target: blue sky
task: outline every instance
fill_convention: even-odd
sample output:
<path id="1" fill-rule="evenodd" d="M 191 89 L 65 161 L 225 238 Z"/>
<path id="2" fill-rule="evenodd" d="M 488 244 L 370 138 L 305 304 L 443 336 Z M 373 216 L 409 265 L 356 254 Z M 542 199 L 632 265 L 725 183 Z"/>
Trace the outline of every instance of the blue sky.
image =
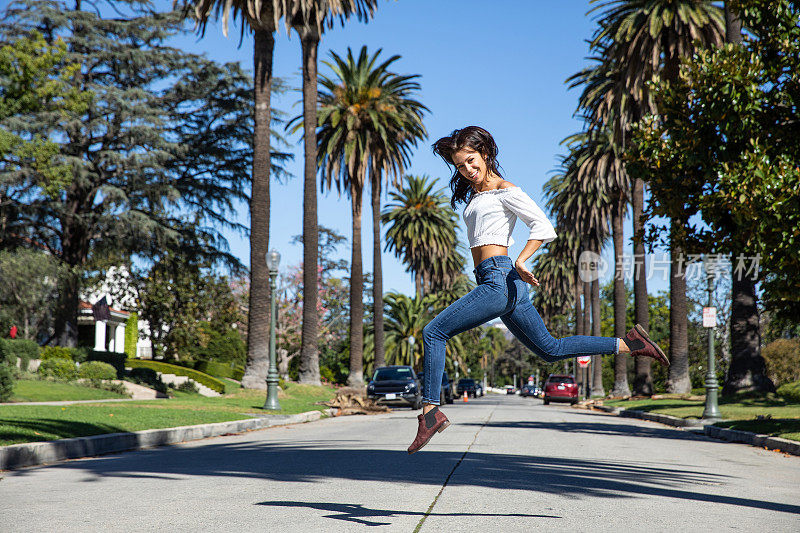
<path id="1" fill-rule="evenodd" d="M 324 34 L 319 48 L 320 72 L 325 72 L 330 49 L 343 55 L 349 46 L 356 52 L 365 44 L 370 52 L 382 49 L 382 56 L 401 55 L 392 68 L 400 74 L 420 74 L 420 100 L 431 110 L 424 120 L 429 136 L 414 152 L 407 173 L 438 178 L 440 187 L 446 187 L 450 174 L 445 164 L 431 153 L 430 143 L 454 129 L 473 124 L 491 131 L 500 149 L 499 160 L 504 170 L 504 177 L 522 188 L 544 208 L 542 189 L 564 151 L 559 141 L 582 128 L 582 122 L 573 117 L 579 91 L 569 90 L 563 81 L 586 65 L 587 41 L 594 29 L 588 0 L 572 0 L 564 2 L 501 0 L 489 3 L 476 0 L 380 0 L 376 16 L 367 24 L 351 21 Z M 282 266 L 299 264 L 302 259 L 302 246 L 290 243 L 293 236 L 302 233 L 302 146 L 299 135 L 289 138 L 296 159 L 286 167 L 295 176 L 283 184 L 273 182 L 270 245 L 282 253 Z M 252 37 L 248 34 L 239 48 L 239 23 L 232 23 L 229 38 L 222 35 L 221 24 L 211 22 L 203 38 L 191 35 L 177 39 L 171 44 L 219 61 L 237 61 L 252 72 Z M 296 34 L 288 35 L 283 27 L 276 37 L 273 73 L 295 89 L 300 87 L 300 43 Z M 319 223 L 351 238 L 349 200 L 334 193 L 319 194 Z M 392 254 L 383 253 L 384 290 L 413 294 L 413 278 Z M 372 269 L 370 196 L 365 195 L 362 242 L 365 272 Z M 300 92 L 292 91 L 273 100 L 273 106 L 293 116 L 301 112 Z M 249 243 L 246 237 L 226 232 L 231 250 L 245 265 L 249 264 Z M 518 223 L 510 253 L 513 257 L 525 243 L 527 233 L 523 225 Z M 249 226 L 248 208 L 243 203 L 238 210 L 238 220 Z M 657 281 L 649 283 L 651 292 L 668 286 Z M 350 259 L 349 247 L 342 248 L 339 256 Z M 466 240 L 462 221 L 462 242 Z"/>
<path id="2" fill-rule="evenodd" d="M 400 74 L 420 74 L 420 99 L 431 111 L 424 119 L 429 136 L 414 152 L 408 173 L 438 178 L 441 187 L 445 187 L 450 174 L 443 162 L 431 153 L 430 143 L 453 130 L 473 123 L 491 131 L 500 149 L 499 159 L 507 179 L 520 186 L 544 208 L 542 188 L 559 161 L 557 156 L 565 151 L 559 141 L 582 128 L 579 120 L 573 118 L 578 92 L 567 88 L 563 80 L 586 65 L 587 45 L 585 40 L 591 36 L 595 24 L 586 14 L 590 7 L 587 1 L 547 2 L 452 0 L 382 0 L 374 18 L 367 24 L 351 21 L 324 34 L 320 46 L 319 58 L 325 61 L 331 49 L 342 55 L 349 46 L 356 51 L 365 44 L 371 52 L 381 49 L 386 57 L 396 54 L 403 56 L 392 66 Z M 289 139 L 296 158 L 287 168 L 295 177 L 284 184 L 273 184 L 270 247 L 280 250 L 283 264 L 297 265 L 302 259 L 302 247 L 290 243 L 292 236 L 302 233 L 302 148 L 299 137 Z M 237 61 L 252 71 L 252 38 L 247 36 L 239 49 L 239 26 L 232 27 L 228 39 L 223 36 L 220 25 L 210 23 L 203 38 L 187 37 L 178 42 L 185 49 L 221 61 Z M 293 87 L 300 87 L 300 43 L 295 33 L 288 37 L 283 28 L 276 38 L 273 73 Z M 319 223 L 351 238 L 349 200 L 334 193 L 319 195 Z M 384 252 L 384 290 L 413 294 L 413 278 L 393 255 Z M 365 270 L 372 270 L 370 207 L 366 196 L 363 225 L 363 258 Z M 293 92 L 273 100 L 274 106 L 293 115 L 301 111 L 299 92 Z M 232 251 L 247 265 L 249 256 L 248 240 L 238 235 L 227 234 Z M 514 231 L 515 244 L 509 252 L 512 256 L 520 251 L 528 234 L 520 223 Z M 239 220 L 248 224 L 247 206 L 239 207 Z M 341 249 L 341 256 L 349 259 L 349 249 Z"/>

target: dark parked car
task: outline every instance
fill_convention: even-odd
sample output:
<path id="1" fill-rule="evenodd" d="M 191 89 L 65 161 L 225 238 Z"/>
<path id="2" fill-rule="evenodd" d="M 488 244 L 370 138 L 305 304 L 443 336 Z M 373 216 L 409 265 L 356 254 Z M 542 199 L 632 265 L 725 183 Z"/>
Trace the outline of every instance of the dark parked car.
<path id="1" fill-rule="evenodd" d="M 422 405 L 421 385 L 412 367 L 403 365 L 377 368 L 367 387 L 367 397 L 379 403 L 400 406 L 406 405 L 414 409 L 420 409 Z"/>
<path id="2" fill-rule="evenodd" d="M 578 402 L 578 387 L 572 375 L 555 374 L 551 374 L 547 379 L 545 383 L 543 399 L 544 404 L 548 405 L 550 401 L 565 401 L 574 404 Z"/>
<path id="3" fill-rule="evenodd" d="M 478 386 L 474 380 L 469 378 L 463 378 L 458 381 L 456 390 L 457 396 L 461 397 L 466 392 L 467 396 L 476 397 L 478 393 Z"/>
<path id="4" fill-rule="evenodd" d="M 454 396 L 453 383 L 450 379 L 447 373 L 445 372 L 442 377 L 441 391 L 440 396 L 440 404 L 450 404 L 454 403 Z M 417 374 L 420 384 L 424 383 L 424 372 L 420 372 Z"/>
<path id="5" fill-rule="evenodd" d="M 520 391 L 520 396 L 527 397 L 539 397 L 541 393 L 541 389 L 534 385 L 524 385 Z"/>

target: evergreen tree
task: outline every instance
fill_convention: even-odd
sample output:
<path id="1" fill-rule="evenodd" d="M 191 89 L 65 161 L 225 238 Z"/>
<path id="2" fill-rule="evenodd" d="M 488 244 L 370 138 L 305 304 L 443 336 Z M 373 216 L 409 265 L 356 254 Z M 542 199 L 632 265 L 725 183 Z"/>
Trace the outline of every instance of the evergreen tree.
<path id="1" fill-rule="evenodd" d="M 57 145 L 59 158 L 69 165 L 71 179 L 59 190 L 47 189 L 36 163 L 22 157 L 3 162 L 0 168 L 0 219 L 5 219 L 7 232 L 47 250 L 68 269 L 60 283 L 59 303 L 55 316 L 55 340 L 62 345 L 76 345 L 78 296 L 82 273 L 98 261 L 135 254 L 152 257 L 182 241 L 195 244 L 192 254 L 240 268 L 239 260 L 227 253 L 226 243 L 217 230 L 222 227 L 244 230 L 230 215 L 236 201 L 246 200 L 245 187 L 252 158 L 252 80 L 235 64 L 219 65 L 200 56 L 188 54 L 164 45 L 169 38 L 187 29 L 179 13 L 154 13 L 146 2 L 131 1 L 128 14 L 106 19 L 93 10 L 82 10 L 79 2 L 72 10 L 62 2 L 26 0 L 9 5 L 0 28 L 0 41 L 10 42 L 41 33 L 49 45 L 62 38 L 66 47 L 64 62 L 82 65 L 68 81 L 69 87 L 81 93 L 92 92 L 92 99 L 84 109 L 69 109 L 56 114 L 46 108 L 17 114 L 2 122 L 10 132 L 22 136 L 38 135 Z"/>

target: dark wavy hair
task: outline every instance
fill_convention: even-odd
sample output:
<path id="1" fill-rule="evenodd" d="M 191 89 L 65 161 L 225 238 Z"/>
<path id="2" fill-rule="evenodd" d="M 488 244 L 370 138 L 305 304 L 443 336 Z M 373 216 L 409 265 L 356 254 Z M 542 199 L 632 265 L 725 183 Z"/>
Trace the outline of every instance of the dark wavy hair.
<path id="1" fill-rule="evenodd" d="M 455 169 L 454 173 L 450 180 L 450 188 L 452 192 L 451 205 L 454 210 L 459 202 L 469 203 L 474 195 L 474 191 L 470 183 L 458 171 L 452 158 L 455 153 L 465 148 L 480 153 L 486 162 L 488 171 L 500 176 L 500 166 L 497 160 L 498 148 L 491 134 L 483 128 L 476 126 L 469 126 L 454 130 L 449 136 L 443 137 L 432 144 L 433 152 L 441 157 L 447 164 Z"/>

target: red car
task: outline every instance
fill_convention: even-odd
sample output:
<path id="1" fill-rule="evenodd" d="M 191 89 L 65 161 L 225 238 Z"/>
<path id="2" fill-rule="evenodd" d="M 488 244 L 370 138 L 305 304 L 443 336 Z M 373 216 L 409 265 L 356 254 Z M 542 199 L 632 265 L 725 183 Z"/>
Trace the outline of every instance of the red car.
<path id="1" fill-rule="evenodd" d="M 578 386 L 572 375 L 552 374 L 546 380 L 544 388 L 543 403 L 547 406 L 551 401 L 564 401 L 573 404 L 577 403 L 579 399 L 579 395 Z"/>

